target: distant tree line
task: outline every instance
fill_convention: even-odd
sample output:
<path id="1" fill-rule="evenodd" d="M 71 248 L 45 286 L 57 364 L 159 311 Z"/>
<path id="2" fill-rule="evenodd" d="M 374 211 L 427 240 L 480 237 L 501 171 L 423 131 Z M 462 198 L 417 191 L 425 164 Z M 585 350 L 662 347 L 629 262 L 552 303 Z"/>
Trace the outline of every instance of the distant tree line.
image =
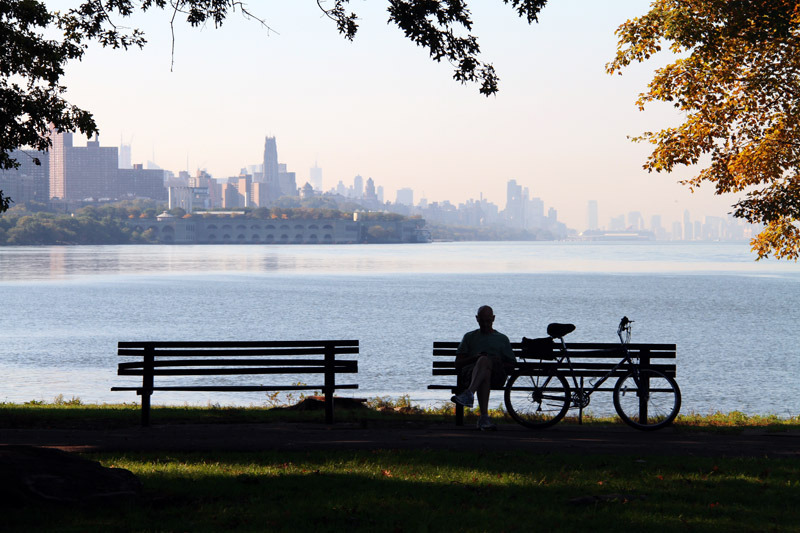
<path id="1" fill-rule="evenodd" d="M 555 240 L 554 236 L 548 229 L 536 229 L 530 230 L 510 228 L 503 226 L 485 226 L 481 227 L 465 226 L 453 226 L 427 223 L 425 228 L 431 232 L 431 239 L 436 240 L 469 241 L 524 241 Z"/>

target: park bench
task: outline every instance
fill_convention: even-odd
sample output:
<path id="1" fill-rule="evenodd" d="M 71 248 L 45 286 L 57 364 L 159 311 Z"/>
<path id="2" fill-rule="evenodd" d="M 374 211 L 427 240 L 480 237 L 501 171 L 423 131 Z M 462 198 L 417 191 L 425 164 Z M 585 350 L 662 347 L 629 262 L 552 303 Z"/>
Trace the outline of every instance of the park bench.
<path id="1" fill-rule="evenodd" d="M 620 356 L 598 353 L 597 351 L 619 348 L 619 343 L 571 343 L 566 343 L 575 375 L 583 385 L 583 380 L 602 377 L 619 362 Z M 453 395 L 465 390 L 469 383 L 461 383 L 455 364 L 455 359 L 459 342 L 435 341 L 433 345 L 433 361 L 432 372 L 433 376 L 448 376 L 452 378 L 446 383 L 429 384 L 428 390 L 448 390 Z M 630 343 L 627 348 L 632 357 L 638 357 L 643 368 L 655 368 L 674 378 L 676 374 L 676 344 L 660 344 Z M 529 357 L 526 363 L 521 362 L 522 342 L 511 342 L 512 350 L 518 361 L 515 369 L 534 375 L 547 375 L 555 370 L 567 369 L 567 364 L 557 364 L 553 361 L 533 362 Z M 598 391 L 612 392 L 618 377 L 627 371 L 623 368 L 611 374 L 612 377 L 601 386 Z M 464 407 L 456 404 L 456 425 L 464 425 Z M 581 421 L 583 409 L 579 409 L 579 422 Z M 492 390 L 504 390 L 503 386 Z M 571 386 L 572 381 L 568 378 Z"/>
<path id="2" fill-rule="evenodd" d="M 118 376 L 142 376 L 142 385 L 112 387 L 111 391 L 134 391 L 142 397 L 142 426 L 148 426 L 150 419 L 150 397 L 155 391 L 232 392 L 309 390 L 321 390 L 325 398 L 325 423 L 332 424 L 334 419 L 334 391 L 338 389 L 358 389 L 358 384 L 336 384 L 336 374 L 358 373 L 357 360 L 341 359 L 336 356 L 359 354 L 359 340 L 308 340 L 303 341 L 258 341 L 118 342 L 118 355 L 138 360 L 118 363 Z M 277 374 L 291 375 L 308 374 L 323 375 L 323 384 L 265 384 L 250 378 L 246 383 L 229 384 L 205 384 L 206 378 L 218 376 L 257 376 Z"/>

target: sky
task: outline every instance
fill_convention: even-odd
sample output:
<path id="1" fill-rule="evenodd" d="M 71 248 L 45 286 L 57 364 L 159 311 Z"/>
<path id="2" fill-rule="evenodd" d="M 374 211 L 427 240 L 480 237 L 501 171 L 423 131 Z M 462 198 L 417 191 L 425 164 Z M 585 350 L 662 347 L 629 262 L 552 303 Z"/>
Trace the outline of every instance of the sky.
<path id="1" fill-rule="evenodd" d="M 529 25 L 500 0 L 469 1 L 484 60 L 493 64 L 500 78 L 500 93 L 488 98 L 478 93 L 478 86 L 455 83 L 450 64 L 432 62 L 425 51 L 404 38 L 400 30 L 387 24 L 386 0 L 352 0 L 350 6 L 359 16 L 360 29 L 352 43 L 339 35 L 333 22 L 322 16 L 315 0 L 263 0 L 247 4 L 271 29 L 233 13 L 220 29 L 175 25 L 174 65 L 168 13 L 157 11 L 120 21 L 120 25 L 142 28 L 149 42 L 143 50 L 118 51 L 92 46 L 82 61 L 69 66 L 65 80 L 68 101 L 94 113 L 103 147 L 131 143 L 134 163 L 154 162 L 171 171 L 204 169 L 217 179 L 238 175 L 241 168 L 262 162 L 265 135 L 276 136 L 279 160 L 297 174 L 298 186 L 306 182 L 315 163 L 322 168 L 325 191 L 341 181 L 350 186 L 356 173 L 384 187 L 386 200 L 394 201 L 397 188 L 412 187 L 415 200 L 462 202 L 482 197 L 505 208 L 507 180 L 514 179 L 558 212 L 559 219 L 579 231 L 586 228 L 586 202 L 597 200 L 601 227 L 612 217 L 639 210 L 646 220 L 659 213 L 666 228 L 689 210 L 693 219 L 725 215 L 737 198 L 714 196 L 709 186 L 692 193 L 677 182 L 698 169 L 682 169 L 671 174 L 650 174 L 642 169 L 650 146 L 631 142 L 628 137 L 679 123 L 677 111 L 661 103 L 640 112 L 634 102 L 645 88 L 655 68 L 666 63 L 669 57 L 629 68 L 621 77 L 604 73 L 617 48 L 614 30 L 624 21 L 647 12 L 648 0 L 551 0 L 534 25 Z M 52 9 L 67 9 L 80 0 L 48 0 Z"/>

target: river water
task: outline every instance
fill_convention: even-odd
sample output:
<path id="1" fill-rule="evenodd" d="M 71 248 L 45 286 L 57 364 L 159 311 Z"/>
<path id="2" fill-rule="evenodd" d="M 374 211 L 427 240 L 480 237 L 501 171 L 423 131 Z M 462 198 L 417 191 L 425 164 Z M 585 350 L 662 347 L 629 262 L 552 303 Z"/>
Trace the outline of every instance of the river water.
<path id="1" fill-rule="evenodd" d="M 51 400 L 57 395 L 89 402 L 138 401 L 134 393 L 109 392 L 110 386 L 134 383 L 116 376 L 116 344 L 122 340 L 217 340 L 360 339 L 359 373 L 353 378 L 361 388 L 341 394 L 358 397 L 409 395 L 418 404 L 433 404 L 449 400 L 445 391 L 427 391 L 431 376 L 431 348 L 433 340 L 459 340 L 463 333 L 476 327 L 474 313 L 481 304 L 493 305 L 497 318 L 495 327 L 512 338 L 543 336 L 548 322 L 574 322 L 578 327 L 567 340 L 615 342 L 615 326 L 623 314 L 635 319 L 633 342 L 677 343 L 678 381 L 684 394 L 682 412 L 742 411 L 749 414 L 800 415 L 800 333 L 800 264 L 774 261 L 755 262 L 745 243 L 524 243 L 436 243 L 413 245 L 290 246 L 102 246 L 0 248 L 0 322 L 3 338 L 0 348 L 1 401 Z M 154 404 L 264 405 L 264 393 L 155 393 Z M 601 393 L 593 397 L 590 410 L 603 414 L 612 408 Z M 495 392 L 492 405 L 502 400 Z M 314 378 L 297 378 L 314 384 Z"/>

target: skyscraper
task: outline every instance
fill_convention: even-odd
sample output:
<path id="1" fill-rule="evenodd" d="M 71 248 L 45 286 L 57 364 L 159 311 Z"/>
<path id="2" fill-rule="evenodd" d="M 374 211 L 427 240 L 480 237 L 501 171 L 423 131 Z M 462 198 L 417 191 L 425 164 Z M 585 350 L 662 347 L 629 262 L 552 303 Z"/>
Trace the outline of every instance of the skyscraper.
<path id="1" fill-rule="evenodd" d="M 310 183 L 315 191 L 322 191 L 322 169 L 318 167 L 316 160 L 315 162 L 315 166 L 310 169 Z"/>
<path id="2" fill-rule="evenodd" d="M 589 200 L 587 207 L 587 229 L 591 230 L 595 230 L 599 229 L 598 218 L 598 204 L 596 200 Z"/>
<path id="3" fill-rule="evenodd" d="M 685 210 L 683 215 L 684 225 L 684 240 L 690 241 L 693 240 L 693 225 L 691 220 L 689 211 Z"/>
<path id="4" fill-rule="evenodd" d="M 119 150 L 119 157 L 118 164 L 120 169 L 133 169 L 132 160 L 131 144 L 124 144 L 121 140 Z"/>
<path id="5" fill-rule="evenodd" d="M 507 181 L 507 193 L 506 216 L 510 226 L 520 228 L 525 227 L 525 204 L 528 196 L 523 194 L 522 186 L 518 185 L 515 179 Z"/>
<path id="6" fill-rule="evenodd" d="M 361 199 L 363 195 L 363 191 L 364 183 L 362 176 L 358 175 L 354 176 L 353 186 L 354 198 Z"/>
<path id="7" fill-rule="evenodd" d="M 265 144 L 263 166 L 263 182 L 267 184 L 267 202 L 273 202 L 281 196 L 279 177 L 279 167 L 278 162 L 276 138 L 267 136 L 265 140 Z"/>

